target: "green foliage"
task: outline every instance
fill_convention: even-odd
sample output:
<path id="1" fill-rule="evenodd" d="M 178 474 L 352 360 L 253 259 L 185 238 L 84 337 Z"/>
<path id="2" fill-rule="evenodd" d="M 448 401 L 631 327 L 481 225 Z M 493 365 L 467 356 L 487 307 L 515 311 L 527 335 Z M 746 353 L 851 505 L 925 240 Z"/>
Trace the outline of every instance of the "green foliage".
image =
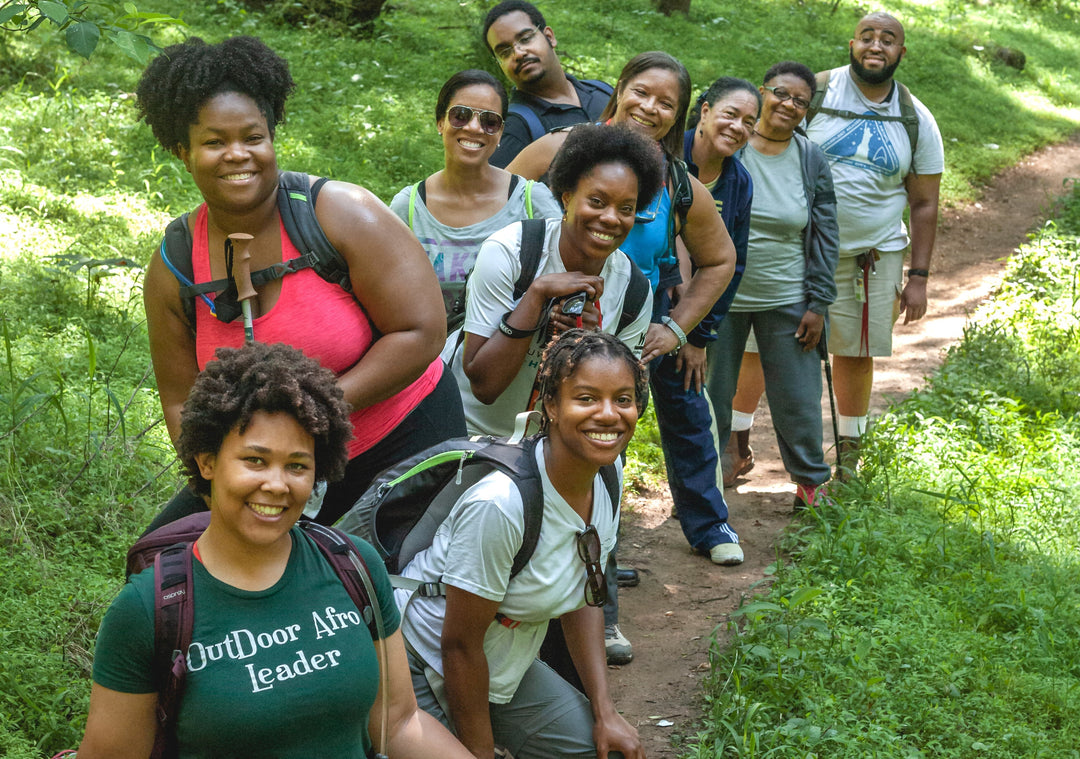
<path id="1" fill-rule="evenodd" d="M 1076 756 L 1075 734 L 1080 727 L 1080 562 L 1080 481 L 1073 463 L 1080 452 L 1080 403 L 1074 388 L 1080 353 L 1076 286 L 1080 245 L 1075 233 L 1080 196 L 1012 260 L 1005 285 L 979 316 L 927 387 L 891 411 L 874 428 L 861 479 L 834 494 L 834 501 L 810 512 L 786 543 L 792 560 L 774 566 L 770 591 L 733 614 L 734 643 L 713 655 L 714 674 L 708 690 L 709 715 L 693 756 L 955 756 Z"/>
<path id="2" fill-rule="evenodd" d="M 5 0 L 0 6 L 0 29 L 7 32 L 31 32 L 48 22 L 45 26 L 64 33 L 64 40 L 70 50 L 86 59 L 91 57 L 103 35 L 125 54 L 140 64 L 144 64 L 152 54 L 161 50 L 151 38 L 140 31 L 152 27 L 184 23 L 168 14 L 141 11 L 131 2 L 112 2 L 101 0 L 92 3 L 85 0 Z"/>

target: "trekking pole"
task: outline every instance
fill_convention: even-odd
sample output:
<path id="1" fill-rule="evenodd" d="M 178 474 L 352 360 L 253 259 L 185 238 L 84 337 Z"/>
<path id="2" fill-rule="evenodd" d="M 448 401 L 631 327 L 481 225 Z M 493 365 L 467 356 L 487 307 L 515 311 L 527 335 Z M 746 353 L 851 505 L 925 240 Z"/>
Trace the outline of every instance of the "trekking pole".
<path id="1" fill-rule="evenodd" d="M 817 347 L 824 363 L 825 373 L 829 398 L 834 436 L 834 444 L 836 451 L 838 468 L 841 466 L 839 429 L 831 363 L 829 356 L 827 340 L 827 323 L 822 331 Z"/>
<path id="2" fill-rule="evenodd" d="M 251 253 L 247 247 L 254 236 L 244 233 L 235 233 L 228 235 L 226 247 L 236 247 L 234 275 L 237 292 L 237 299 L 241 305 L 244 324 L 245 343 L 249 344 L 254 343 L 253 320 L 250 299 L 258 295 L 251 283 L 250 266 Z M 229 252 L 225 254 L 228 259 Z"/>

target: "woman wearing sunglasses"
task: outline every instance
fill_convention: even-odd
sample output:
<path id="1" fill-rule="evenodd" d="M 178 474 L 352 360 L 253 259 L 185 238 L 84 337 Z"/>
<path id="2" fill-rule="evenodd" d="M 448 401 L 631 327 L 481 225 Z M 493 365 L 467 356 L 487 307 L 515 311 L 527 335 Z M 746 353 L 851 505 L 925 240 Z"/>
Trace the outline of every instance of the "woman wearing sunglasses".
<path id="1" fill-rule="evenodd" d="M 798 62 L 784 61 L 768 69 L 761 89 L 762 111 L 746 148 L 736 155 L 750 173 L 754 188 L 745 274 L 725 320 L 719 325 L 717 341 L 709 348 L 708 385 L 721 441 L 729 438 L 727 472 L 748 471 L 746 461 L 752 461 L 748 445 L 749 425 L 762 391 L 766 390 L 783 463 L 797 487 L 795 507 L 813 503 L 831 474 L 822 451 L 821 372 L 818 347 L 825 325 L 825 315 L 836 294 L 834 274 L 838 256 L 838 231 L 831 173 L 822 150 L 797 131 L 816 89 L 813 71 Z M 743 354 L 752 327 L 758 352 Z M 739 418 L 733 423 L 732 400 Z"/>
<path id="2" fill-rule="evenodd" d="M 478 757 L 492 757 L 498 746 L 520 759 L 574 756 L 645 757 L 635 729 L 616 711 L 607 687 L 601 604 L 605 601 L 604 563 L 615 542 L 619 517 L 599 470 L 615 462 L 630 441 L 647 400 L 647 374 L 630 349 L 613 334 L 573 328 L 562 333 L 546 349 L 539 371 L 542 423 L 535 454 L 542 481 L 543 521 L 537 548 L 528 564 L 511 579 L 510 569 L 524 534 L 523 501 L 512 479 L 497 471 L 484 478 L 458 500 L 430 545 L 405 568 L 404 576 L 445 585 L 445 596 L 413 596 L 404 611 L 403 630 L 410 645 L 410 665 L 419 706 L 455 730 L 460 741 Z M 550 620 L 560 619 L 572 660 L 585 688 L 582 694 L 536 658 Z"/>
<path id="3" fill-rule="evenodd" d="M 403 188 L 391 201 L 390 208 L 413 230 L 427 253 L 442 287 L 444 304 L 450 326 L 455 328 L 463 318 L 465 278 L 472 269 L 481 244 L 489 235 L 523 218 L 559 217 L 562 211 L 548 188 L 542 184 L 525 180 L 488 163 L 501 138 L 508 99 L 504 86 L 488 72 L 473 69 L 456 73 L 442 86 L 435 107 L 436 126 L 442 139 L 445 161 L 444 168 L 421 181 Z M 456 344 L 456 334 L 451 334 L 448 344 Z"/>

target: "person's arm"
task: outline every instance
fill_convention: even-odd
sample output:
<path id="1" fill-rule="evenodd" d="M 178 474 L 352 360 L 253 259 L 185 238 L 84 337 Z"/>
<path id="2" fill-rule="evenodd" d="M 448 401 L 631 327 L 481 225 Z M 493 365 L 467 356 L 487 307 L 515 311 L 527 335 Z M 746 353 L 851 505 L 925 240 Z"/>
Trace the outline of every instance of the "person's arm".
<path id="1" fill-rule="evenodd" d="M 135 694 L 118 692 L 93 683 L 91 689 L 89 712 L 85 734 L 77 753 L 80 759 L 148 759 L 153 748 L 157 728 L 156 709 L 158 697 L 156 693 Z"/>
<path id="2" fill-rule="evenodd" d="M 390 687 L 386 745 L 388 754 L 396 759 L 426 759 L 435 755 L 443 759 L 471 759 L 472 756 L 446 728 L 430 715 L 418 708 L 412 686 L 403 637 L 399 629 L 385 640 L 375 641 L 376 654 L 380 663 L 385 646 L 388 663 L 388 677 L 380 680 L 388 682 Z M 369 716 L 369 733 L 376 750 L 381 744 L 381 701 L 384 696 L 380 683 L 380 690 Z"/>
<path id="3" fill-rule="evenodd" d="M 567 646 L 590 703 L 594 719 L 594 738 L 598 759 L 606 759 L 609 751 L 621 751 L 625 759 L 644 759 L 645 754 L 636 730 L 618 712 L 611 698 L 606 677 L 606 655 L 604 649 L 603 611 L 598 607 L 585 606 L 560 618 Z"/>
<path id="4" fill-rule="evenodd" d="M 693 188 L 693 201 L 684 226 L 679 232 L 696 270 L 677 304 L 673 307 L 670 316 L 685 333 L 691 331 L 716 303 L 732 278 L 736 259 L 735 248 L 715 206 L 712 196 L 700 181 L 690 175 L 690 181 Z M 662 324 L 650 328 L 642 354 L 642 360 L 647 363 L 655 357 L 669 353 L 678 346 L 678 338 L 671 329 Z"/>
<path id="5" fill-rule="evenodd" d="M 910 268 L 929 270 L 937 228 L 941 174 L 924 175 L 909 174 L 905 179 L 910 211 L 909 221 L 911 241 Z M 904 324 L 920 319 L 925 315 L 927 307 L 927 278 L 920 276 L 909 277 L 901 295 L 900 310 L 905 313 Z"/>
<path id="6" fill-rule="evenodd" d="M 179 294 L 179 283 L 162 259 L 159 251 L 155 251 L 149 263 L 144 281 L 143 297 L 152 362 L 164 417 L 170 438 L 175 446 L 179 437 L 181 409 L 199 372 L 196 356 L 195 337 L 185 315 Z"/>
<path id="7" fill-rule="evenodd" d="M 818 147 L 808 142 L 801 142 L 802 149 L 812 151 L 809 164 L 814 176 L 803 176 L 803 182 L 813 182 L 813 199 L 807 231 L 804 287 L 808 302 L 807 309 L 796 331 L 796 336 L 806 352 L 816 349 L 821 337 L 829 305 L 834 301 L 836 296 L 835 271 L 838 259 L 838 228 L 836 214 L 836 201 L 829 164 Z"/>
<path id="8" fill-rule="evenodd" d="M 354 294 L 380 335 L 362 358 L 337 378 L 346 398 L 354 409 L 364 408 L 390 397 L 416 380 L 439 354 L 446 339 L 446 318 L 439 283 L 426 254 L 409 228 L 369 191 L 355 185 L 339 182 L 327 182 L 317 199 L 317 214 L 326 236 L 347 262 Z"/>
<path id="9" fill-rule="evenodd" d="M 446 614 L 442 630 L 441 647 L 446 693 L 451 716 L 459 739 L 473 755 L 482 759 L 492 759 L 495 747 L 489 711 L 489 667 L 483 648 L 484 637 L 497 612 L 499 604 L 448 584 L 446 600 Z"/>
<path id="10" fill-rule="evenodd" d="M 505 167 L 507 171 L 521 176 L 527 179 L 539 180 L 548 170 L 555 156 L 565 140 L 568 132 L 564 131 L 548 134 L 524 147 L 510 163 Z"/>

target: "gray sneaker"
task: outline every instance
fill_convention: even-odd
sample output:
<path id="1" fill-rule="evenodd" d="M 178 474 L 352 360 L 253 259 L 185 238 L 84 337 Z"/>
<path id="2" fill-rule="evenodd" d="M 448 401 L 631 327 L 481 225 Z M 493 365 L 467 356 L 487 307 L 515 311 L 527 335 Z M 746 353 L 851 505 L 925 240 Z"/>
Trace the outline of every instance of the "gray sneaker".
<path id="1" fill-rule="evenodd" d="M 632 645 L 622 634 L 617 624 L 605 625 L 605 644 L 607 664 L 612 665 L 622 665 L 630 663 L 633 658 Z"/>

